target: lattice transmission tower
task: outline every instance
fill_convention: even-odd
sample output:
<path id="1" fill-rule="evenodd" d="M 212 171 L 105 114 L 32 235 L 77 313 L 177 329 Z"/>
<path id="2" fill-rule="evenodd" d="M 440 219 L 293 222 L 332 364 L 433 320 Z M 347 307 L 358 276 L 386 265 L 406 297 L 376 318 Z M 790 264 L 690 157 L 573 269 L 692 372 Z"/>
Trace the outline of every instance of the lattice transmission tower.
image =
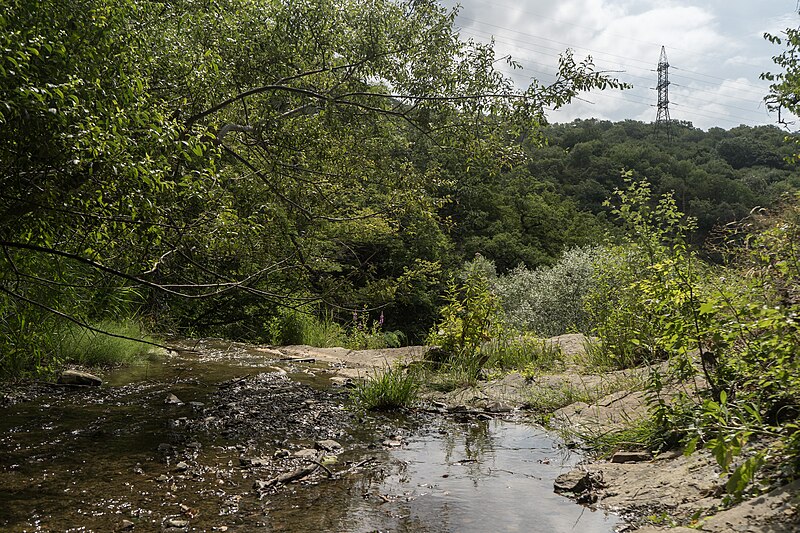
<path id="1" fill-rule="evenodd" d="M 657 128 L 665 127 L 669 136 L 669 125 L 670 121 L 669 108 L 669 101 L 668 88 L 670 83 L 668 79 L 668 73 L 669 65 L 666 54 L 665 47 L 662 46 L 657 72 L 658 72 L 658 85 L 657 83 L 658 98 L 656 124 Z"/>

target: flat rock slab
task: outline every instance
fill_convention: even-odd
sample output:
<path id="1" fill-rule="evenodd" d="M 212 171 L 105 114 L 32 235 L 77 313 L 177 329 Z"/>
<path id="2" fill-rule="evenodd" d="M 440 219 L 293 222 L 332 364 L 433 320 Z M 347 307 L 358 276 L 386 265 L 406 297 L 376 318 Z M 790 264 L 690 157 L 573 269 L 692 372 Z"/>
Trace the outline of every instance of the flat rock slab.
<path id="1" fill-rule="evenodd" d="M 652 459 L 652 455 L 646 451 L 619 451 L 614 453 L 610 461 L 612 463 L 619 463 L 642 462 L 649 461 Z"/>
<path id="2" fill-rule="evenodd" d="M 90 373 L 76 370 L 64 370 L 58 379 L 58 383 L 66 385 L 81 386 L 99 386 L 103 383 L 102 379 Z"/>

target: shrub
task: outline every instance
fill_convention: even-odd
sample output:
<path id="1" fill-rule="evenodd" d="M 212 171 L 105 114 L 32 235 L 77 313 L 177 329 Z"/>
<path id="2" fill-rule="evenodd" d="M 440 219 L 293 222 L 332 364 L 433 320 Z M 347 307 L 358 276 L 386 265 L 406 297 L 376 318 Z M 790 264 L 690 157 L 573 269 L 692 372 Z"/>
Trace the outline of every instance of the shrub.
<path id="1" fill-rule="evenodd" d="M 595 287 L 595 265 L 605 250 L 601 247 L 571 248 L 565 252 L 553 267 L 540 267 L 534 270 L 520 266 L 495 281 L 494 288 L 501 301 L 507 322 L 518 329 L 532 332 L 541 336 L 554 336 L 573 331 L 587 332 L 591 325 L 584 304 L 585 298 Z"/>
<path id="2" fill-rule="evenodd" d="M 479 256 L 475 261 L 465 264 L 460 277 L 462 282 L 451 281 L 445 298 L 446 302 L 440 312 L 440 320 L 428 336 L 428 344 L 437 346 L 444 359 L 443 363 L 452 370 L 467 371 L 470 383 L 476 380 L 488 357 L 484 350 L 485 343 L 502 335 L 504 327 L 499 299 L 491 290 L 490 277 L 493 268 L 492 264 Z"/>

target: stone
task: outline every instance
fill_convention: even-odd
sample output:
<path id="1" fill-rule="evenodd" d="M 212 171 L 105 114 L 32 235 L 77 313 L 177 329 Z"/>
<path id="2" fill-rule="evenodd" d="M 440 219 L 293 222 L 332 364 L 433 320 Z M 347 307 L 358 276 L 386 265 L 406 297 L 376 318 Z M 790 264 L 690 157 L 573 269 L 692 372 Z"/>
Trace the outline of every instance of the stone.
<path id="1" fill-rule="evenodd" d="M 512 406 L 499 402 L 495 401 L 488 404 L 485 410 L 492 413 L 507 413 L 513 410 Z"/>
<path id="2" fill-rule="evenodd" d="M 247 467 L 257 467 L 268 466 L 271 462 L 270 458 L 262 457 L 247 457 L 243 456 L 239 458 L 240 466 Z"/>
<path id="3" fill-rule="evenodd" d="M 619 463 L 642 462 L 650 461 L 652 457 L 650 453 L 646 451 L 619 451 L 614 453 L 610 461 L 612 463 Z"/>
<path id="4" fill-rule="evenodd" d="M 559 475 L 555 480 L 554 485 L 554 489 L 556 493 L 570 492 L 578 494 L 590 489 L 592 482 L 591 475 L 589 472 L 578 470 L 574 470 L 567 473 Z"/>
<path id="5" fill-rule="evenodd" d="M 315 457 L 318 455 L 318 451 L 314 449 L 302 449 L 294 452 L 291 456 L 298 458 L 306 458 Z"/>
<path id="6" fill-rule="evenodd" d="M 135 523 L 129 520 L 122 520 L 121 524 L 119 528 L 119 531 L 126 531 L 134 528 Z"/>
<path id="7" fill-rule="evenodd" d="M 178 518 L 171 518 L 166 521 L 165 525 L 168 527 L 179 528 L 185 528 L 189 525 L 189 521 L 184 519 Z"/>
<path id="8" fill-rule="evenodd" d="M 330 452 L 334 452 L 342 449 L 342 445 L 336 441 L 331 439 L 327 439 L 325 440 L 318 441 L 314 444 L 316 449 L 325 451 Z"/>
<path id="9" fill-rule="evenodd" d="M 190 469 L 189 465 L 186 462 L 182 461 L 176 464 L 175 471 L 178 472 L 184 472 Z"/>
<path id="10" fill-rule="evenodd" d="M 173 394 L 170 394 L 165 398 L 164 403 L 170 405 L 184 405 L 184 402 L 180 400 L 177 396 Z"/>
<path id="11" fill-rule="evenodd" d="M 402 442 L 398 440 L 391 439 L 387 439 L 382 442 L 383 445 L 387 447 L 398 447 L 402 446 Z"/>
<path id="12" fill-rule="evenodd" d="M 86 372 L 75 370 L 64 370 L 58 378 L 58 383 L 66 385 L 79 386 L 98 386 L 102 385 L 102 379 L 96 376 Z"/>

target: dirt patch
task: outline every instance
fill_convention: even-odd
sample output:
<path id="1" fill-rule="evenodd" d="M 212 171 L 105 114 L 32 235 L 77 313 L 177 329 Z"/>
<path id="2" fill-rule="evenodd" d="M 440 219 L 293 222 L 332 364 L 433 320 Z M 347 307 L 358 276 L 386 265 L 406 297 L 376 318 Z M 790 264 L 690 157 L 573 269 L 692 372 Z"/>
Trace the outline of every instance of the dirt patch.
<path id="1" fill-rule="evenodd" d="M 386 368 L 397 363 L 405 364 L 423 359 L 429 348 L 424 346 L 415 346 L 369 350 L 352 350 L 340 347 L 328 348 L 319 348 L 303 345 L 276 347 L 259 347 L 255 349 L 268 357 L 274 357 L 280 362 L 294 362 L 303 363 L 312 362 L 326 364 L 331 375 L 352 379 L 365 377 L 376 370 Z"/>

